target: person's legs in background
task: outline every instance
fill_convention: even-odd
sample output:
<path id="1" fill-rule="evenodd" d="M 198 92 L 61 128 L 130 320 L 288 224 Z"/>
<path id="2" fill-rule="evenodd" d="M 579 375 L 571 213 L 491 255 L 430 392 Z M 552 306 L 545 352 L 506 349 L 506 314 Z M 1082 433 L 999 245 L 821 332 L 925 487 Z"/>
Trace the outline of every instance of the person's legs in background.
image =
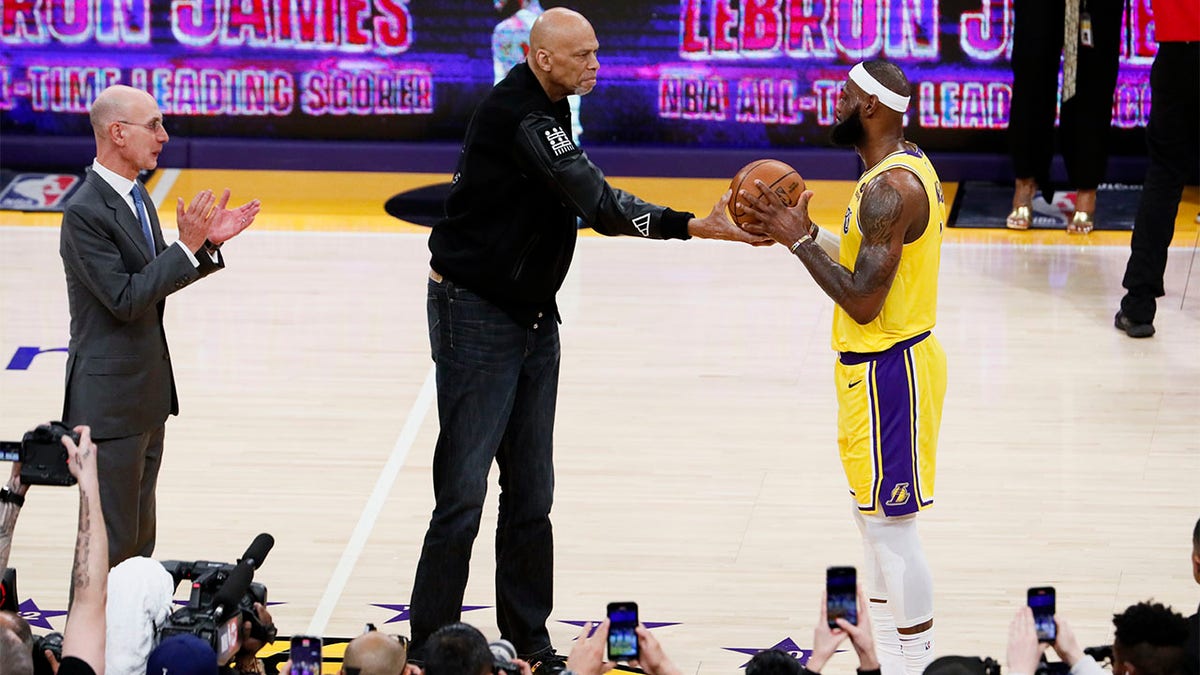
<path id="1" fill-rule="evenodd" d="M 1058 66 L 1062 49 L 1064 10 L 1061 2 L 1045 2 L 1041 0 L 1014 0 L 1014 39 L 1012 56 L 1013 88 L 1008 137 L 1016 184 L 1010 213 L 1005 224 L 1011 229 L 1029 229 L 1032 219 L 1032 200 L 1039 186 L 1045 190 L 1049 184 L 1050 167 L 1054 149 L 1054 126 L 1058 95 Z"/>
<path id="2" fill-rule="evenodd" d="M 1122 285 L 1127 290 L 1115 319 L 1115 326 L 1131 337 L 1149 337 L 1155 333 L 1156 298 L 1165 295 L 1164 277 L 1169 248 L 1184 184 L 1198 172 L 1200 137 L 1196 121 L 1200 116 L 1200 84 L 1195 76 L 1200 70 L 1200 43 L 1161 43 L 1151 73 L 1152 108 L 1146 135 L 1149 162 L 1131 242 L 1131 251 Z"/>
<path id="3" fill-rule="evenodd" d="M 1118 74 L 1123 0 L 1088 0 L 1087 13 L 1091 20 L 1092 46 L 1079 45 L 1075 96 L 1062 104 L 1060 126 L 1061 147 L 1069 181 L 1076 190 L 1075 211 L 1067 227 L 1068 234 L 1086 234 L 1094 228 L 1097 188 L 1106 176 L 1108 160 L 1108 140 L 1112 117 L 1113 96 Z"/>

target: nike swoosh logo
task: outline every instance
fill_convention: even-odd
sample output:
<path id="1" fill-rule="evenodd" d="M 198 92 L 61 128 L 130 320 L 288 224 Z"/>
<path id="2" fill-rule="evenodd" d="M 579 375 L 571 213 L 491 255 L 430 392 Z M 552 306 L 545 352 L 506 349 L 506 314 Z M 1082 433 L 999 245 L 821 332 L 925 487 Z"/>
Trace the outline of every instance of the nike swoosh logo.
<path id="1" fill-rule="evenodd" d="M 853 388 L 859 384 L 864 380 L 860 379 L 853 382 L 849 383 L 848 388 Z"/>

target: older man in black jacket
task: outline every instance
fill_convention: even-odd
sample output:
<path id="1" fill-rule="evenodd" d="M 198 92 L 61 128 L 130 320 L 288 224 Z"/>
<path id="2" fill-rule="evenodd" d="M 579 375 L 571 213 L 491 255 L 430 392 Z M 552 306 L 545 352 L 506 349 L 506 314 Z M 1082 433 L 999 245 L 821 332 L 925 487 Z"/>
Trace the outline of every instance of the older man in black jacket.
<path id="1" fill-rule="evenodd" d="M 496 542 L 496 600 L 499 629 L 538 673 L 559 671 L 564 663 L 552 650 L 546 624 L 553 602 L 553 540 L 549 515 L 553 498 L 552 440 L 559 367 L 558 309 L 555 300 L 573 256 L 579 218 L 602 234 L 661 239 L 695 237 L 765 243 L 735 226 L 725 214 L 726 194 L 705 218 L 648 203 L 608 185 L 602 173 L 573 141 L 567 95 L 589 93 L 596 83 L 598 42 L 591 24 L 577 12 L 555 7 L 545 12 L 532 26 L 527 62 L 514 67 L 479 105 L 468 128 L 446 207 L 447 217 L 434 227 L 429 244 L 432 254 L 428 299 L 429 331 L 437 379 L 440 432 L 434 455 L 433 478 L 436 502 L 415 577 L 410 610 L 415 658 L 421 658 L 423 644 L 437 628 L 458 621 L 492 460 L 500 466 L 501 497 Z"/>

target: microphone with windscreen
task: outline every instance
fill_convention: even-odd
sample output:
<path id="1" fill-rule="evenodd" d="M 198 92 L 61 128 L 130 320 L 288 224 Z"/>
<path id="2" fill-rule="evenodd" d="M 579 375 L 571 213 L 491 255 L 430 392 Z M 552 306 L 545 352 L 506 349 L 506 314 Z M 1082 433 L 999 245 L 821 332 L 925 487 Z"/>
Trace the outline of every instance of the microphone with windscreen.
<path id="1" fill-rule="evenodd" d="M 260 533 L 253 541 L 239 560 L 239 564 L 245 562 L 254 569 L 258 569 L 272 548 L 275 542 L 273 536 L 267 533 Z"/>
<path id="2" fill-rule="evenodd" d="M 235 564 L 203 561 L 162 561 L 163 566 L 171 575 L 177 586 L 183 579 L 191 579 L 192 593 L 186 605 L 173 612 L 159 632 L 160 639 L 179 634 L 194 635 L 209 643 L 217 654 L 219 666 L 228 663 L 236 653 L 238 646 L 237 635 L 243 621 L 251 623 L 250 636 L 266 643 L 275 639 L 275 626 L 263 623 L 254 608 L 256 604 L 267 606 L 267 589 L 261 583 L 254 583 L 255 570 L 261 566 L 274 544 L 274 539 L 269 533 L 260 533 Z"/>
<path id="3" fill-rule="evenodd" d="M 213 598 L 213 617 L 218 620 L 240 610 L 241 600 L 248 590 L 253 580 L 254 568 L 243 562 L 239 562 L 235 566 Z"/>

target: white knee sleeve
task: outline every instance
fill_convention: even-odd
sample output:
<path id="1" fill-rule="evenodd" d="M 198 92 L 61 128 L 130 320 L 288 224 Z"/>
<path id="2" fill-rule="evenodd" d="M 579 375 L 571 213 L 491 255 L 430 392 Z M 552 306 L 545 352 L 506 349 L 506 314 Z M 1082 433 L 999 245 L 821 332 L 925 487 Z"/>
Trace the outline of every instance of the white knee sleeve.
<path id="1" fill-rule="evenodd" d="M 931 573 L 920 543 L 916 527 L 915 516 L 896 518 L 887 518 L 880 516 L 860 515 L 861 526 L 866 546 L 872 551 L 897 626 L 901 628 L 913 627 L 931 619 L 933 615 L 933 594 Z"/>
<path id="2" fill-rule="evenodd" d="M 867 535 L 865 518 L 859 509 L 856 502 L 851 498 L 850 505 L 856 525 L 859 529 L 864 551 L 864 566 L 859 572 L 858 579 L 861 584 L 868 599 L 888 600 L 888 596 L 886 583 L 878 559 Z"/>

